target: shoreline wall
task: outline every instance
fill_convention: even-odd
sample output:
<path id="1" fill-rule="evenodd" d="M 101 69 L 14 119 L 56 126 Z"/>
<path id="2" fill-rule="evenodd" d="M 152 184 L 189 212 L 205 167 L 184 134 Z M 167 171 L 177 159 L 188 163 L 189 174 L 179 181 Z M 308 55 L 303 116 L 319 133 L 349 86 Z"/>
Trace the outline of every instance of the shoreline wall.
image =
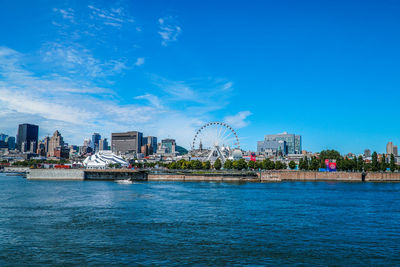
<path id="1" fill-rule="evenodd" d="M 66 170 L 62 169 L 31 169 L 27 175 L 27 179 L 32 180 L 70 180 L 83 181 L 85 176 L 84 175 L 84 170 L 82 169 L 70 169 Z"/>
<path id="2" fill-rule="evenodd" d="M 149 173 L 144 171 L 122 170 L 103 170 L 67 169 L 30 169 L 27 175 L 27 179 L 36 180 L 110 180 L 129 179 L 139 181 L 217 181 L 221 182 L 225 181 L 230 182 L 270 182 L 293 181 L 327 181 L 350 182 L 360 182 L 364 181 L 371 182 L 400 182 L 400 173 L 379 172 L 373 173 L 349 172 L 325 172 L 303 171 L 266 171 L 258 172 L 256 176 L 239 176 L 235 175 L 197 174 L 163 174 Z"/>
<path id="3" fill-rule="evenodd" d="M 31 170 L 30 169 L 29 167 L 19 167 L 9 166 L 5 166 L 3 170 L 3 172 L 8 173 L 27 173 Z"/>
<path id="4" fill-rule="evenodd" d="M 220 182 L 224 181 L 231 182 L 260 182 L 260 179 L 257 177 L 251 177 L 229 176 L 218 176 L 214 175 L 210 176 L 205 175 L 175 174 L 148 174 L 148 178 L 147 176 L 148 181 L 216 181 Z"/>
<path id="5" fill-rule="evenodd" d="M 376 172 L 365 173 L 359 172 L 327 172 L 305 171 L 264 171 L 259 174 L 261 182 L 284 181 L 335 181 L 358 182 L 366 181 L 377 182 L 400 181 L 400 173 Z"/>

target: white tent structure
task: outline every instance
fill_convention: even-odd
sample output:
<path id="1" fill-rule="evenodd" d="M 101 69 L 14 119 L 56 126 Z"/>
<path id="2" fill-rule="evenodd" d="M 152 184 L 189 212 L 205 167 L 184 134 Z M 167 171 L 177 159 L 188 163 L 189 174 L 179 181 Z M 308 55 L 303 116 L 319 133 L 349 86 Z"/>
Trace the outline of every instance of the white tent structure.
<path id="1" fill-rule="evenodd" d="M 114 154 L 111 151 L 107 150 L 103 150 L 105 151 L 100 151 L 95 154 L 88 157 L 84 160 L 83 164 L 86 168 L 93 169 L 102 169 L 106 168 L 109 164 L 119 164 L 123 167 L 127 167 L 129 164 L 120 157 Z"/>

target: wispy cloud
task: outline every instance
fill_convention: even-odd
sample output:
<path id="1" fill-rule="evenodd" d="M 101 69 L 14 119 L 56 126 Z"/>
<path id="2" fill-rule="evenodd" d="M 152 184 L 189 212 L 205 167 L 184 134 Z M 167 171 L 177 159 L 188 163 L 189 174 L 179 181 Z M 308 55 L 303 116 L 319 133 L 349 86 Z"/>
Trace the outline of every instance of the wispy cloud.
<path id="1" fill-rule="evenodd" d="M 124 59 L 113 59 L 106 61 L 102 61 L 93 56 L 92 52 L 88 49 L 76 43 L 62 43 L 50 42 L 44 44 L 41 50 L 41 54 L 43 61 L 56 67 L 59 71 L 63 72 L 64 71 L 70 74 L 90 76 L 91 77 L 102 77 L 119 73 L 123 70 L 128 68 Z"/>
<path id="2" fill-rule="evenodd" d="M 75 23 L 75 17 L 74 15 L 75 11 L 71 8 L 64 9 L 58 8 L 53 8 L 53 12 L 57 13 L 61 15 L 63 19 L 65 19 L 71 22 L 71 23 Z"/>
<path id="3" fill-rule="evenodd" d="M 144 64 L 145 63 L 145 59 L 143 57 L 139 57 L 139 59 L 138 57 L 135 63 L 136 66 L 140 66 Z"/>
<path id="4" fill-rule="evenodd" d="M 234 115 L 230 116 L 226 116 L 224 119 L 225 122 L 236 128 L 242 128 L 248 125 L 249 123 L 249 122 L 245 120 L 252 114 L 250 111 L 241 111 Z"/>
<path id="5" fill-rule="evenodd" d="M 26 68 L 25 55 L 6 47 L 0 47 L 0 129 L 11 134 L 15 133 L 18 123 L 29 122 L 39 124 L 41 136 L 53 132 L 57 129 L 61 131 L 68 143 L 80 144 L 85 136 L 90 136 L 90 132 L 97 131 L 108 137 L 111 132 L 132 130 L 134 129 L 163 138 L 170 136 L 177 139 L 178 144 L 188 147 L 194 132 L 197 127 L 209 119 L 206 113 L 192 114 L 186 110 L 178 109 L 174 106 L 164 105 L 159 97 L 150 93 L 137 96 L 131 104 L 121 104 L 122 99 L 111 89 L 97 87 L 87 80 L 75 80 L 59 75 L 51 75 L 41 76 Z"/>
<path id="6" fill-rule="evenodd" d="M 177 37 L 181 34 L 182 30 L 180 26 L 176 24 L 176 20 L 175 18 L 171 16 L 166 16 L 168 17 L 163 17 L 158 19 L 159 27 L 159 32 L 158 32 L 162 39 L 162 40 L 161 44 L 166 47 L 169 43 L 177 41 Z"/>
<path id="7" fill-rule="evenodd" d="M 92 5 L 88 5 L 88 7 L 91 11 L 91 15 L 89 16 L 93 19 L 101 20 L 103 24 L 110 26 L 116 27 L 120 27 L 125 23 L 133 23 L 134 19 L 130 16 L 126 15 L 124 9 L 121 7 L 114 8 L 108 9 L 103 9 L 96 7 Z"/>
<path id="8" fill-rule="evenodd" d="M 161 103 L 160 99 L 156 96 L 151 94 L 146 94 L 144 95 L 143 95 L 135 97 L 135 99 L 144 99 L 150 102 L 154 107 L 159 108 L 164 108 Z"/>
<path id="9" fill-rule="evenodd" d="M 173 81 L 153 74 L 152 79 L 153 83 L 158 87 L 162 89 L 165 94 L 165 98 L 169 100 L 171 103 L 182 102 L 191 105 L 191 109 L 204 112 L 221 109 L 226 106 L 231 95 L 229 90 L 232 90 L 233 83 L 224 79 L 216 79 L 208 77 L 206 78 L 198 78 L 186 81 Z"/>

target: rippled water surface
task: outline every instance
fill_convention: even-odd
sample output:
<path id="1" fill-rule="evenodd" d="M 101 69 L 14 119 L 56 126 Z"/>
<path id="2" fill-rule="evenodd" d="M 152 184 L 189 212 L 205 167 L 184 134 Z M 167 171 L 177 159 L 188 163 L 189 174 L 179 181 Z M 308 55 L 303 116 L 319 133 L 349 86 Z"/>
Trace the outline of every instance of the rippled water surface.
<path id="1" fill-rule="evenodd" d="M 202 265 L 266 265 L 318 264 L 325 265 L 400 265 L 400 183 L 337 183 L 315 182 L 253 183 L 240 184 L 197 182 L 149 182 L 126 185 L 109 182 L 85 182 L 29 181 L 21 177 L 0 175 L 0 265 L 112 265 L 181 265 L 185 264 Z"/>

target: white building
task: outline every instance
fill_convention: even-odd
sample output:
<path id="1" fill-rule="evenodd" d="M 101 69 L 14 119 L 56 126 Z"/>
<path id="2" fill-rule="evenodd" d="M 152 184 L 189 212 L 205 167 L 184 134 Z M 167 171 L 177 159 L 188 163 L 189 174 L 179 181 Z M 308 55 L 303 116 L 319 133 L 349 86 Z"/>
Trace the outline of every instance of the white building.
<path id="1" fill-rule="evenodd" d="M 93 169 L 98 169 L 98 168 L 102 169 L 106 168 L 110 164 L 119 164 L 123 167 L 127 167 L 129 164 L 122 158 L 114 154 L 110 151 L 106 150 L 102 151 L 100 151 L 95 154 L 88 157 L 84 160 L 83 164 L 86 168 Z"/>

